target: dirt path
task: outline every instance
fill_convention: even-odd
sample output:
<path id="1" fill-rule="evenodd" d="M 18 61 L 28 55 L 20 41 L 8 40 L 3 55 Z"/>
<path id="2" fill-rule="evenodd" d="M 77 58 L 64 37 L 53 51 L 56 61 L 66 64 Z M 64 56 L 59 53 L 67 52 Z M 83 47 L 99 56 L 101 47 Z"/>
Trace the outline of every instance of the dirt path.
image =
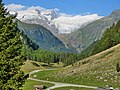
<path id="1" fill-rule="evenodd" d="M 73 84 L 65 83 L 55 82 L 43 80 L 41 80 L 33 78 L 27 78 L 30 80 L 38 81 L 42 82 L 51 83 L 55 85 L 53 86 L 52 86 L 46 89 L 47 90 L 55 89 L 56 88 L 68 86 L 79 87 L 89 88 L 93 88 L 94 89 L 99 87 L 89 86 L 81 85 Z M 30 75 L 36 73 L 36 72 L 45 71 L 43 70 L 36 70 L 31 72 L 30 71 Z M 49 69 L 47 70 L 52 70 L 50 69 Z"/>

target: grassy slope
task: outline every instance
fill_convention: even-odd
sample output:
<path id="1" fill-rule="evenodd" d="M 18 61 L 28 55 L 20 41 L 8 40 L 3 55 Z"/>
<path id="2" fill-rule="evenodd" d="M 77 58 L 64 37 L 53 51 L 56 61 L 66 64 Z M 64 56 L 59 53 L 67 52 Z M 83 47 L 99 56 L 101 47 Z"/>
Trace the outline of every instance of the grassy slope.
<path id="1" fill-rule="evenodd" d="M 36 85 L 44 85 L 45 87 L 49 87 L 54 85 L 54 84 L 42 82 L 35 81 L 29 80 L 27 80 L 23 88 L 21 89 L 24 90 L 34 90 L 33 86 Z"/>
<path id="2" fill-rule="evenodd" d="M 89 57 L 74 64 L 74 66 L 70 66 L 63 69 L 49 71 L 45 71 L 37 73 L 37 78 L 41 79 L 45 79 L 45 80 L 47 79 L 53 81 L 65 82 L 70 83 L 81 84 L 86 85 L 90 85 L 102 87 L 105 87 L 105 85 L 113 85 L 115 87 L 120 87 L 120 77 L 118 73 L 116 71 L 116 63 L 119 62 L 120 62 L 120 44 L 118 45 L 113 47 L 107 50 L 93 56 Z"/>
<path id="3" fill-rule="evenodd" d="M 61 62 L 59 64 L 57 63 L 50 63 L 50 65 L 49 65 L 46 63 L 39 62 L 30 60 L 27 60 L 23 66 L 21 67 L 21 71 L 22 70 L 26 73 L 28 73 L 35 70 L 40 70 L 54 68 L 62 68 L 64 64 Z"/>
<path id="4" fill-rule="evenodd" d="M 33 63 L 33 62 L 39 64 L 39 63 L 34 61 L 28 60 L 27 60 L 23 66 L 20 68 L 26 73 L 28 73 L 34 70 L 38 70 L 43 69 L 45 68 L 41 66 L 35 66 Z"/>

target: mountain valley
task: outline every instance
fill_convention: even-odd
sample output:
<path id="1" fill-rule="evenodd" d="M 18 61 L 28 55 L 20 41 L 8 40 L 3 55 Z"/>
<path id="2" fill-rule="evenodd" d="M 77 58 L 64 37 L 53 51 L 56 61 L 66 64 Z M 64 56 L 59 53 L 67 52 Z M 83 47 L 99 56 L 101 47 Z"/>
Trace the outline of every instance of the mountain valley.
<path id="1" fill-rule="evenodd" d="M 51 50 L 52 47 L 51 46 L 49 47 L 47 46 L 47 48 L 43 48 L 44 44 L 47 44 L 48 42 L 45 43 L 44 41 L 44 44 L 39 41 L 41 41 L 41 39 L 38 40 L 38 38 L 42 38 L 45 39 L 45 41 L 48 41 L 46 39 L 48 39 L 49 38 L 49 42 L 51 42 L 51 44 L 53 44 L 52 42 L 52 40 L 54 41 L 57 41 L 58 40 L 58 42 L 61 42 L 63 45 L 62 45 L 64 48 L 65 49 L 65 47 L 67 48 L 68 47 L 68 48 L 73 48 L 73 52 L 76 52 L 77 49 L 77 52 L 80 52 L 82 51 L 85 49 L 91 44 L 97 40 L 101 38 L 105 30 L 114 24 L 113 23 L 116 23 L 117 21 L 120 20 L 120 10 L 115 10 L 115 11 L 113 11 L 112 14 L 106 17 L 102 17 L 102 18 L 99 17 L 94 15 L 92 16 L 91 14 L 91 17 L 98 17 L 98 20 L 95 19 L 92 21 L 91 22 L 87 22 L 86 24 L 83 25 L 81 23 L 82 27 L 80 25 L 77 26 L 76 25 L 74 27 L 79 27 L 80 29 L 77 29 L 77 30 L 74 29 L 73 31 L 71 31 L 68 33 L 66 32 L 66 33 L 62 33 L 62 32 L 61 33 L 59 33 L 60 32 L 58 28 L 55 28 L 56 27 L 55 24 L 51 24 L 55 19 L 57 22 L 54 22 L 54 23 L 60 22 L 64 29 L 61 28 L 61 30 L 63 30 L 63 32 L 65 31 L 65 28 L 64 27 L 65 27 L 71 30 L 69 26 L 67 27 L 67 23 L 66 26 L 63 25 L 62 24 L 64 24 L 64 21 L 63 22 L 59 21 L 59 18 L 63 18 L 63 19 L 60 19 L 61 20 L 67 19 L 64 16 L 59 16 L 59 14 L 57 14 L 57 12 L 54 11 L 46 11 L 46 12 L 45 11 L 40 13 L 40 11 L 39 10 L 31 10 L 29 11 L 29 10 L 27 11 L 20 12 L 18 13 L 18 18 L 19 18 L 19 20 L 21 20 L 23 22 L 27 23 L 24 25 L 24 26 L 20 26 L 18 25 L 19 28 L 22 28 L 22 31 L 25 27 L 26 24 L 28 28 L 29 29 L 29 27 L 31 26 L 31 24 L 34 25 L 34 28 L 31 29 L 34 31 L 35 28 L 35 30 L 37 33 L 32 33 L 34 35 L 30 37 L 33 38 L 36 37 L 37 40 L 37 45 L 39 43 L 39 46 L 44 49 L 46 49 L 46 50 Z M 50 30 L 48 32 L 50 31 L 52 37 L 56 37 L 56 38 L 52 38 L 51 41 L 50 38 L 48 36 L 50 36 L 50 35 L 48 35 L 44 37 L 40 36 L 40 33 L 39 30 L 40 28 L 44 28 L 45 27 L 47 30 Z M 89 15 L 86 15 L 86 16 L 81 16 L 81 18 L 80 19 L 84 22 L 84 20 L 82 20 L 82 18 L 84 19 L 84 17 L 89 17 Z M 23 12 L 26 12 L 26 13 L 24 13 L 25 15 L 22 15 Z M 72 50 L 68 50 L 68 52 L 71 52 Z M 68 19 L 68 21 L 66 21 L 66 23 L 69 22 L 69 19 Z M 43 46 L 40 46 L 40 43 L 41 43 L 41 45 L 43 44 Z M 27 16 L 28 14 L 32 16 Z M 80 20 L 78 20 L 77 22 L 80 22 Z M 38 26 L 40 25 L 39 29 L 38 29 Z M 61 50 L 56 50 L 56 51 L 61 51 Z M 43 33 L 43 36 L 44 36 L 45 33 Z M 71 18 L 71 17 L 67 17 L 67 18 Z M 57 45 L 57 43 L 53 45 Z M 57 39 L 57 40 L 54 40 L 54 39 Z M 33 14 L 31 15 L 31 13 Z M 73 20 L 71 19 L 71 21 Z M 69 24 L 71 26 L 71 24 Z M 37 34 L 39 34 L 39 36 Z M 64 51 L 63 49 L 62 51 Z M 21 16 L 21 19 L 20 16 Z M 78 18 L 79 18 L 79 15 Z M 40 27 L 43 26 L 43 27 Z M 19 14 L 20 13 L 20 15 Z"/>
<path id="2" fill-rule="evenodd" d="M 118 4 L 118 0 L 114 1 L 105 2 L 101 0 L 88 0 L 87 3 L 83 0 L 78 0 L 74 1 L 70 0 L 42 0 L 38 1 L 30 0 L 29 2 L 24 0 L 20 1 L 12 0 L 10 1 L 4 0 L 5 4 L 0 0 L 0 90 L 120 90 L 120 5 Z"/>

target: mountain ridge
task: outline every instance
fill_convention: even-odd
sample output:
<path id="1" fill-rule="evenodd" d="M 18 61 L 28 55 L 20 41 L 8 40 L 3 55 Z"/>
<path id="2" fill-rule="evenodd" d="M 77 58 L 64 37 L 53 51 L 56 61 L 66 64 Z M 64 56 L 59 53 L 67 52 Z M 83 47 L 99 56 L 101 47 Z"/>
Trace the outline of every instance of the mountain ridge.
<path id="1" fill-rule="evenodd" d="M 98 20 L 94 21 L 90 23 L 84 27 L 80 29 L 79 29 L 76 31 L 68 35 L 63 35 L 62 38 L 63 41 L 72 46 L 77 48 L 79 52 L 80 52 L 86 48 L 95 41 L 101 38 L 102 36 L 102 35 L 106 29 L 113 25 L 113 23 L 116 23 L 119 19 L 120 21 L 120 10 L 116 10 L 112 12 L 112 14 L 106 17 L 104 17 Z"/>
<path id="2" fill-rule="evenodd" d="M 38 24 L 43 26 L 50 30 L 51 32 L 57 36 L 57 34 L 62 34 L 62 33 L 66 34 L 70 33 L 74 31 L 82 26 L 82 27 L 89 23 L 93 21 L 101 18 L 103 16 L 96 15 L 98 14 L 83 15 L 84 16 L 80 15 L 65 15 L 60 13 L 56 10 L 52 10 L 50 9 L 46 10 L 34 9 L 28 9 L 23 11 L 19 11 L 17 12 L 18 14 L 17 19 L 18 19 L 23 22 L 31 24 Z"/>

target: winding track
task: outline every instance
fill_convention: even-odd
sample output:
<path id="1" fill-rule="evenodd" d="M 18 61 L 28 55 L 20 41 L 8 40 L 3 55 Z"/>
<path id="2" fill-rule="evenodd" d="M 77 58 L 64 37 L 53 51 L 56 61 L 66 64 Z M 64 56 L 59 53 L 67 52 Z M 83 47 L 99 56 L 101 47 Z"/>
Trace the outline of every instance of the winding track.
<path id="1" fill-rule="evenodd" d="M 99 87 L 89 86 L 81 85 L 73 84 L 65 83 L 55 82 L 43 80 L 41 80 L 33 78 L 27 78 L 30 80 L 38 81 L 42 82 L 51 83 L 55 85 L 53 86 L 52 86 L 46 89 L 47 90 L 49 90 L 61 87 L 69 86 L 78 87 L 91 88 L 95 89 Z M 42 71 L 46 71 L 44 70 L 35 70 L 29 73 L 29 75 L 31 75 L 38 72 Z M 46 69 L 49 70 L 54 70 L 52 69 Z"/>

